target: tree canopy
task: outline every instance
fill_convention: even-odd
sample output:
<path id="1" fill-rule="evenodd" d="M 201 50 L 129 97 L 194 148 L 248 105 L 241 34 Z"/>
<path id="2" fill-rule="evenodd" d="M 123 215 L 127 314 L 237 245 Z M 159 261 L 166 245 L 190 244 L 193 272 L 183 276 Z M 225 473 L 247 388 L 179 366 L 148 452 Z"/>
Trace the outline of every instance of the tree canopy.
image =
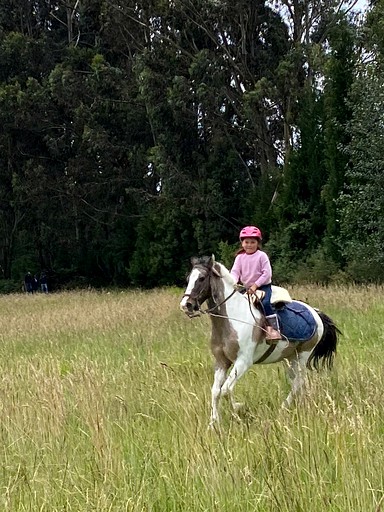
<path id="1" fill-rule="evenodd" d="M 384 2 L 374 2 L 366 17 L 354 13 L 353 3 L 328 0 L 249 2 L 242 0 L 123 0 L 117 4 L 110 0 L 33 1 L 17 0 L 11 3 L 0 0 L 0 289 L 22 280 L 25 273 L 47 271 L 55 286 L 81 284 L 149 287 L 183 283 L 191 255 L 215 253 L 229 264 L 241 226 L 255 223 L 264 233 L 265 248 L 270 255 L 278 282 L 304 278 L 325 282 L 335 279 L 383 280 L 381 165 L 380 146 L 384 95 L 382 89 L 383 44 L 380 18 Z"/>

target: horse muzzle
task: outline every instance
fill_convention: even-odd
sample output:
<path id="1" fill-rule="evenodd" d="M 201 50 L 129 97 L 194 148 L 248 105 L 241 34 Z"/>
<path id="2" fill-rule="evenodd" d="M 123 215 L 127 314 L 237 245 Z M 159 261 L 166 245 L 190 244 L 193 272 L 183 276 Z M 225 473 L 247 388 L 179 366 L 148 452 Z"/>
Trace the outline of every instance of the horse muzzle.
<path id="1" fill-rule="evenodd" d="M 184 303 L 183 300 L 180 305 L 180 309 L 190 318 L 198 317 L 202 315 L 201 314 L 199 308 L 197 304 L 192 304 L 192 303 L 188 301 Z"/>

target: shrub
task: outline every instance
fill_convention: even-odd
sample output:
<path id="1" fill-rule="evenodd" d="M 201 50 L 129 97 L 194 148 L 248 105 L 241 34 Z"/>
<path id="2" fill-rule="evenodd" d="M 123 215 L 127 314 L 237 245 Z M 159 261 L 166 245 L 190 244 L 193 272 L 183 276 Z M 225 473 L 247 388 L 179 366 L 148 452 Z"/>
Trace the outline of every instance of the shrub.
<path id="1" fill-rule="evenodd" d="M 19 281 L 10 280 L 6 279 L 0 279 L 0 294 L 8 294 L 18 292 L 22 292 L 23 290 L 23 283 Z"/>
<path id="2" fill-rule="evenodd" d="M 370 261 L 366 259 L 358 259 L 349 261 L 345 269 L 345 272 L 348 277 L 349 281 L 352 281 L 357 284 L 368 283 L 374 283 L 378 284 L 384 282 L 384 269 L 382 265 L 374 261 Z"/>

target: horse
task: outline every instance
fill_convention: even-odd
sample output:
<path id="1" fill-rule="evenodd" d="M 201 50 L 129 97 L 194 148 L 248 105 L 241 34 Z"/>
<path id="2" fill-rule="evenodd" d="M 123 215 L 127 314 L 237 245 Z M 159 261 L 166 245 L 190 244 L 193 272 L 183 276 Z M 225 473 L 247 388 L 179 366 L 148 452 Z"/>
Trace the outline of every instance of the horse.
<path id="1" fill-rule="evenodd" d="M 234 388 L 237 382 L 253 364 L 270 364 L 284 361 L 287 376 L 292 388 L 281 406 L 288 408 L 303 388 L 306 369 L 332 368 L 340 331 L 332 320 L 324 313 L 301 301 L 292 301 L 292 306 L 300 309 L 298 318 L 306 315 L 305 322 L 312 325 L 312 331 L 300 341 L 292 330 L 293 322 L 286 324 L 288 336 L 284 335 L 284 325 L 281 329 L 282 339 L 272 345 L 266 342 L 266 321 L 262 309 L 253 304 L 248 295 L 239 292 L 237 283 L 225 266 L 215 260 L 214 256 L 191 259 L 192 269 L 187 279 L 187 286 L 180 303 L 180 308 L 188 317 L 193 318 L 204 313 L 210 316 L 212 326 L 211 337 L 211 350 L 215 360 L 214 381 L 211 390 L 211 413 L 209 426 L 213 427 L 220 423 L 219 408 L 220 397 L 228 395 L 235 415 L 242 404 L 236 402 L 233 395 Z M 276 304 L 283 311 L 288 304 Z M 207 309 L 203 310 L 202 305 L 207 302 Z"/>

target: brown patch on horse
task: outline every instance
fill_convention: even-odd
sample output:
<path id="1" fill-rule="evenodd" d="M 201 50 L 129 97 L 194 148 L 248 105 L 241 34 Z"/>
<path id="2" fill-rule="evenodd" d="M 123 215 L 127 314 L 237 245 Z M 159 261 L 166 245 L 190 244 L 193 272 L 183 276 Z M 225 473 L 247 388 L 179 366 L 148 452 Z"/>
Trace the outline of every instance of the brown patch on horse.
<path id="1" fill-rule="evenodd" d="M 248 296 L 249 305 L 255 309 L 261 316 L 260 322 L 253 314 L 255 324 L 253 328 L 252 338 L 256 345 L 264 341 L 266 334 L 267 321 L 266 320 L 263 308 L 259 299 L 255 296 Z M 251 311 L 252 313 L 252 308 Z"/>
<path id="2" fill-rule="evenodd" d="M 280 361 L 284 359 L 288 359 L 288 360 L 293 357 L 292 356 L 298 352 L 297 347 L 298 349 L 298 345 L 297 342 L 289 342 L 288 346 L 284 348 L 279 359 Z"/>
<path id="3" fill-rule="evenodd" d="M 216 360 L 220 366 L 228 368 L 237 358 L 239 348 L 238 337 L 228 318 L 222 318 L 227 316 L 226 304 L 224 303 L 214 311 L 221 317 L 211 316 L 212 325 L 211 344 L 211 350 Z M 211 291 L 216 303 L 219 304 L 224 300 L 224 284 L 222 279 L 213 277 L 211 279 Z M 218 275 L 220 275 L 217 271 L 219 269 L 215 269 Z"/>
<path id="4" fill-rule="evenodd" d="M 301 343 L 300 344 L 300 352 L 311 351 L 315 348 L 319 340 L 315 336 L 308 340 Z"/>
<path id="5" fill-rule="evenodd" d="M 255 324 L 253 328 L 252 337 L 253 341 L 257 344 L 262 343 L 264 340 L 266 335 L 266 331 L 267 323 L 264 314 L 262 314 L 262 319 L 260 324 L 257 324 L 255 318 Z"/>

